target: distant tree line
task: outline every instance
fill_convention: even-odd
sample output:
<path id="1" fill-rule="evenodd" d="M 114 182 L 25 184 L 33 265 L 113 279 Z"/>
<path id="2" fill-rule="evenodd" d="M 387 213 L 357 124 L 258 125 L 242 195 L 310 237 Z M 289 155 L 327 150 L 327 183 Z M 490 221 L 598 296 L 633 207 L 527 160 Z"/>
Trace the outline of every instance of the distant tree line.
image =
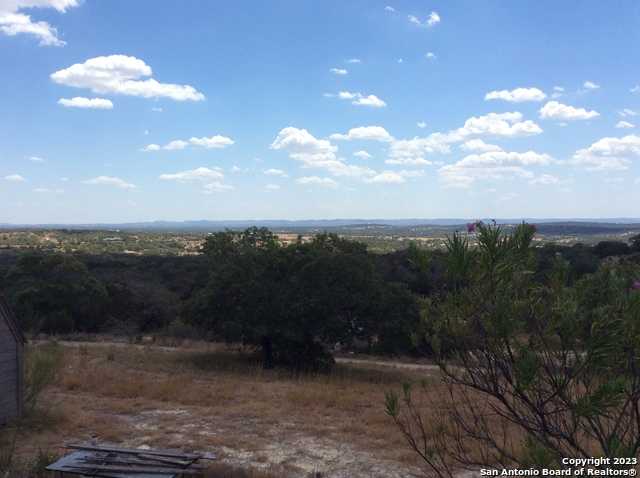
<path id="1" fill-rule="evenodd" d="M 371 254 L 364 244 L 329 234 L 320 234 L 308 242 L 298 241 L 285 246 L 267 229 L 250 228 L 242 232 L 220 232 L 209 235 L 200 256 L 176 257 L 2 252 L 0 256 L 0 286 L 15 307 L 25 329 L 32 333 L 62 334 L 74 332 L 105 332 L 127 334 L 162 332 L 245 344 L 260 350 L 265 367 L 280 365 L 296 368 L 328 370 L 332 365 L 331 349 L 336 346 L 385 354 L 434 354 L 433 343 L 424 337 L 435 325 L 425 314 L 425 304 L 467 285 L 468 259 L 450 251 L 425 250 L 412 243 L 408 249 L 386 254 Z M 567 281 L 572 285 L 588 274 L 594 274 L 603 262 L 637 259 L 640 252 L 640 235 L 627 242 L 606 241 L 590 246 L 579 244 L 572 246 L 549 244 L 532 248 L 532 280 L 542 284 L 561 258 L 566 264 Z M 464 235 L 455 235 L 459 242 Z"/>

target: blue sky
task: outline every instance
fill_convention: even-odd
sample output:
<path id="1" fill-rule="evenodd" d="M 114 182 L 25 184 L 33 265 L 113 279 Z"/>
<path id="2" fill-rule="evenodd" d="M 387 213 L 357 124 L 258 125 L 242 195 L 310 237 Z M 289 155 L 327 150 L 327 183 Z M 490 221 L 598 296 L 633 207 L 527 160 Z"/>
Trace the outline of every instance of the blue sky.
<path id="1" fill-rule="evenodd" d="M 250 219 L 498 217 L 640 217 L 640 4 L 635 1 L 399 1 L 395 0 L 249 1 L 0 0 L 0 203 L 0 223 L 69 223 L 207 219 Z"/>

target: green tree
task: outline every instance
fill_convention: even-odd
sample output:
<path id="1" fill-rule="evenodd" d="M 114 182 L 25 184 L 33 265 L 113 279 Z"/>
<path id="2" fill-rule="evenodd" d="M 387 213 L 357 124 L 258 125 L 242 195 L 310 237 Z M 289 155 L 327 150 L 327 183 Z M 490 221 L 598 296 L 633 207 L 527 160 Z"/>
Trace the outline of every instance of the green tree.
<path id="1" fill-rule="evenodd" d="M 544 283 L 534 280 L 533 227 L 523 224 L 509 235 L 496 226 L 480 226 L 474 260 L 465 275 L 453 269 L 464 286 L 430 302 L 425 313 L 433 324 L 431 339 L 448 393 L 444 406 L 439 402 L 444 419 L 434 431 L 426 428 L 411 387 L 406 387 L 400 396 L 391 392 L 387 397 L 387 410 L 414 450 L 440 475 L 451 475 L 456 468 L 558 465 L 562 457 L 636 457 L 640 450 L 640 293 L 633 285 L 640 272 L 636 266 L 602 267 L 594 274 L 585 276 L 573 286 L 569 285 L 570 270 L 566 262 L 559 258 Z M 450 249 L 452 266 L 462 263 L 469 254 L 468 245 Z"/>
<path id="2" fill-rule="evenodd" d="M 81 261 L 70 255 L 52 254 L 26 254 L 20 258 L 15 266 L 8 271 L 4 279 L 5 286 L 25 329 L 36 332 L 59 333 L 74 331 L 96 331 L 107 319 L 108 294 L 104 284 L 90 273 Z"/>
<path id="3" fill-rule="evenodd" d="M 329 371 L 334 362 L 327 348 L 337 342 L 348 343 L 360 338 L 389 352 L 410 344 L 411 326 L 405 325 L 411 320 L 417 320 L 418 313 L 412 296 L 402 287 L 384 283 L 364 245 L 329 234 L 321 234 L 308 243 L 300 241 L 284 247 L 269 230 L 252 228 L 241 233 L 228 231 L 210 235 L 203 249 L 211 261 L 211 275 L 207 284 L 188 305 L 185 314 L 192 322 L 230 341 L 253 345 L 261 348 L 264 368 L 280 365 L 298 369 Z"/>

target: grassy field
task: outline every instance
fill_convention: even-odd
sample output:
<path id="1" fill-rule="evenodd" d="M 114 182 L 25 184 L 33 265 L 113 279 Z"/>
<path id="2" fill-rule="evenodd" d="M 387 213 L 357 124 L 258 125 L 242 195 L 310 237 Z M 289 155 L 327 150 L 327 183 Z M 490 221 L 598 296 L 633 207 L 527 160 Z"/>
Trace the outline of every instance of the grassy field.
<path id="1" fill-rule="evenodd" d="M 339 364 L 331 376 L 298 376 L 282 371 L 264 371 L 253 356 L 216 345 L 177 348 L 96 343 L 61 343 L 54 347 L 61 356 L 61 366 L 54 383 L 46 389 L 34 418 L 26 420 L 16 440 L 17 456 L 24 457 L 62 453 L 61 445 L 68 441 L 94 440 L 138 447 L 143 446 L 214 452 L 220 457 L 214 476 L 266 476 L 246 471 L 232 471 L 233 467 L 279 477 L 349 477 L 403 477 L 418 472 L 419 463 L 384 411 L 384 391 L 400 388 L 406 380 L 430 380 L 435 394 L 441 385 L 435 373 L 404 367 L 362 363 Z"/>

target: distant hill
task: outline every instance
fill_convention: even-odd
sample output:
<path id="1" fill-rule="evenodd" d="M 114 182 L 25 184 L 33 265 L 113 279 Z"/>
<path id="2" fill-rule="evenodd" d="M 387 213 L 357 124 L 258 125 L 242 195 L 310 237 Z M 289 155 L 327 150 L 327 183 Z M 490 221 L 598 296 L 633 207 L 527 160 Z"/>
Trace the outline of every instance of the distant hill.
<path id="1" fill-rule="evenodd" d="M 391 230 L 412 228 L 457 229 L 466 227 L 467 223 L 476 221 L 477 219 L 454 218 L 416 219 L 346 219 L 304 220 L 204 220 L 182 221 L 158 221 L 127 223 L 61 224 L 0 224 L 0 229 L 56 229 L 79 230 L 113 230 L 149 232 L 209 232 L 227 229 L 244 229 L 251 226 L 266 227 L 274 230 L 287 231 L 301 231 L 371 229 Z M 537 225 L 540 233 L 557 235 L 576 234 L 593 234 L 613 232 L 623 232 L 629 230 L 640 230 L 640 218 L 593 218 L 585 219 L 513 218 L 495 219 L 498 224 L 517 224 L 523 221 Z M 485 223 L 492 220 L 484 218 Z"/>

